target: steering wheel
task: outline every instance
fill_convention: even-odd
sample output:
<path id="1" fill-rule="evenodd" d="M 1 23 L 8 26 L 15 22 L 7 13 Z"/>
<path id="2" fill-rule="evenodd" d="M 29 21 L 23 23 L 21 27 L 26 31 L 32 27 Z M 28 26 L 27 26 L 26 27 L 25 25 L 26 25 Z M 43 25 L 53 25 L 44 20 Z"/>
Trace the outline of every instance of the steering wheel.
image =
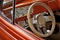
<path id="1" fill-rule="evenodd" d="M 32 4 L 29 8 L 27 13 L 28 24 L 29 24 L 29 26 L 33 32 L 34 33 L 37 35 L 41 37 L 47 37 L 53 34 L 52 33 L 54 32 L 54 29 L 55 29 L 55 17 L 54 17 L 54 13 L 52 11 L 50 7 L 48 7 L 49 6 L 42 2 L 36 2 Z M 44 13 L 40 13 L 40 14 L 38 14 L 38 16 L 36 18 L 37 19 L 37 24 L 40 24 L 38 26 L 36 26 L 36 28 L 35 28 L 35 26 L 33 25 L 32 18 L 30 17 L 30 13 L 33 7 L 37 5 L 43 6 L 45 8 L 47 9 L 50 15 L 50 16 L 45 16 L 48 17 L 49 20 L 53 23 L 51 23 L 52 26 L 50 26 L 51 28 L 49 32 L 47 32 L 46 23 L 47 22 L 45 19 L 47 18 L 44 18 L 44 16 L 43 15 Z M 35 29 L 38 28 L 38 30 Z M 36 22 L 36 21 L 35 21 Z M 39 31 L 38 31 L 39 30 Z"/>

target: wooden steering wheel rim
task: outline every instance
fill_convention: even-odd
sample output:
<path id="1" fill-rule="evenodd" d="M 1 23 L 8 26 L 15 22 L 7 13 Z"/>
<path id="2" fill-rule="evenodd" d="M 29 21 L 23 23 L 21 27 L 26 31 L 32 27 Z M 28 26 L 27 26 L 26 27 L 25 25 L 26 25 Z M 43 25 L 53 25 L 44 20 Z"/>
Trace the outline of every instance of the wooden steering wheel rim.
<path id="1" fill-rule="evenodd" d="M 32 4 L 29 8 L 27 13 L 27 17 L 29 26 L 33 32 L 37 35 L 41 37 L 47 37 L 51 35 L 54 31 L 55 27 L 55 18 L 53 13 L 51 9 L 52 8 L 47 7 L 49 6 L 42 2 L 36 2 Z M 51 16 L 53 21 L 52 20 L 52 25 L 51 32 L 49 34 L 45 34 L 45 35 L 38 32 L 34 27 L 32 21 L 30 17 L 30 12 L 33 7 L 35 6 L 38 5 L 42 6 L 47 9 Z"/>

